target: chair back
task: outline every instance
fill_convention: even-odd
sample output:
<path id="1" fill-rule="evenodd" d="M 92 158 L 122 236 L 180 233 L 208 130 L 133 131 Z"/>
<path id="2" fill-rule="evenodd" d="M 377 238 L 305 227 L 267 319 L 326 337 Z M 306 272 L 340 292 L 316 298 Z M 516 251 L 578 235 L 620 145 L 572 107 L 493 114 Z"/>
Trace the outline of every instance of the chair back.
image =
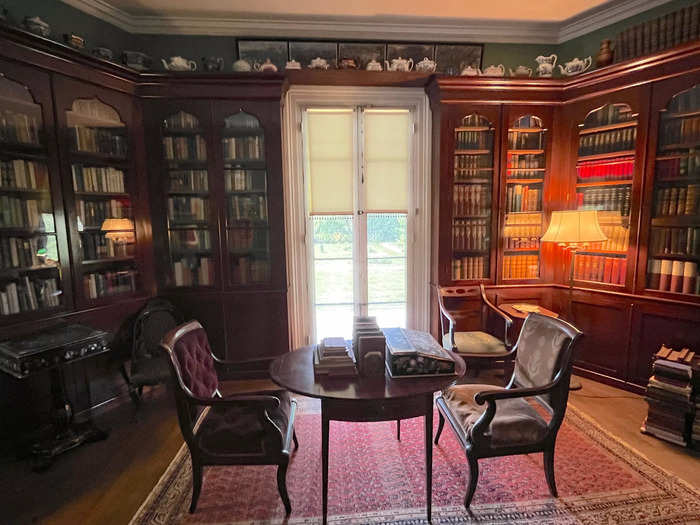
<path id="1" fill-rule="evenodd" d="M 542 387 L 552 382 L 560 372 L 561 380 L 557 387 L 550 393 L 539 398 L 553 414 L 562 413 L 565 409 L 568 396 L 572 362 L 572 354 L 575 343 L 582 334 L 577 328 L 562 320 L 537 313 L 531 313 L 526 319 L 521 330 L 516 346 L 515 368 L 512 382 L 515 386 L 527 388 Z"/>
<path id="2" fill-rule="evenodd" d="M 181 316 L 169 301 L 160 298 L 156 298 L 148 301 L 139 313 L 133 325 L 132 360 L 136 362 L 156 356 L 160 350 L 160 344 L 163 337 L 166 333 L 179 325 L 182 321 Z"/>

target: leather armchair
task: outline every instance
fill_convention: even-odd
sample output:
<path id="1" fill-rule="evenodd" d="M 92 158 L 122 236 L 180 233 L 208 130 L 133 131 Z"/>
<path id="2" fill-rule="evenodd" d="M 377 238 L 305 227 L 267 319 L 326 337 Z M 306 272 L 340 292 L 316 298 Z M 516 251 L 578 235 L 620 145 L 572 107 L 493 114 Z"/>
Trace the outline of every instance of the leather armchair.
<path id="1" fill-rule="evenodd" d="M 505 388 L 481 384 L 468 384 L 451 386 L 435 399 L 439 414 L 439 423 L 435 441 L 437 446 L 446 418 L 466 453 L 470 472 L 469 483 L 464 501 L 465 507 L 469 507 L 478 482 L 478 460 L 482 458 L 517 454 L 544 453 L 545 476 L 552 496 L 557 497 L 554 469 L 554 453 L 556 436 L 564 418 L 567 404 L 572 365 L 572 352 L 582 333 L 567 322 L 532 312 L 526 319 L 515 347 L 515 369 L 510 382 Z M 548 422 L 527 400 L 533 397 L 551 416 Z"/>
<path id="2" fill-rule="evenodd" d="M 174 388 L 177 411 L 180 428 L 191 455 L 193 476 L 193 488 L 190 512 L 194 513 L 201 490 L 204 466 L 225 465 L 255 465 L 278 464 L 277 477 L 278 490 L 288 516 L 291 511 L 291 507 L 286 486 L 286 473 L 289 461 L 291 440 L 299 448 L 294 429 L 296 402 L 284 390 L 273 395 L 240 395 L 225 397 L 220 393 L 217 369 L 233 365 L 217 358 L 211 350 L 205 331 L 198 321 L 191 321 L 173 329 L 164 336 L 161 345 L 168 353 Z"/>

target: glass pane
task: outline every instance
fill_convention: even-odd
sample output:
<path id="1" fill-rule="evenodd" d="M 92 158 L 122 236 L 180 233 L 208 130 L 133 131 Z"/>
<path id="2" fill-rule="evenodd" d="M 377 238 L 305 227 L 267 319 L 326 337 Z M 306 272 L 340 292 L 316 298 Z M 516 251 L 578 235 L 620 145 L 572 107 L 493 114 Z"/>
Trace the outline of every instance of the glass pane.
<path id="1" fill-rule="evenodd" d="M 405 213 L 393 214 L 367 214 L 368 260 L 368 307 L 369 315 L 376 315 L 379 325 L 383 327 L 406 326 L 407 284 L 406 274 L 407 270 L 407 217 Z"/>

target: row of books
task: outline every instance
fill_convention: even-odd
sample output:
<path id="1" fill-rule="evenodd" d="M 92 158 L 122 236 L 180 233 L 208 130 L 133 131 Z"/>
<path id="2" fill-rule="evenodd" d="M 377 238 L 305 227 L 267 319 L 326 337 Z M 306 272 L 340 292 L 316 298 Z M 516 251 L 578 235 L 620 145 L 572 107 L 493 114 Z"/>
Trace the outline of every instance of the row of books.
<path id="1" fill-rule="evenodd" d="M 615 61 L 618 62 L 642 56 L 673 47 L 681 43 L 695 40 L 700 36 L 699 29 L 699 6 L 696 4 L 634 26 L 627 29 L 618 34 L 615 39 Z"/>
<path id="2" fill-rule="evenodd" d="M 593 281 L 614 284 L 624 285 L 626 276 L 627 260 L 622 257 L 611 257 L 595 255 L 580 254 L 576 254 L 575 258 L 574 273 L 574 278 L 578 280 Z"/>
<path id="3" fill-rule="evenodd" d="M 231 228 L 228 232 L 228 241 L 230 250 L 235 251 L 261 251 L 266 252 L 269 250 L 268 241 L 268 233 L 267 229 L 259 228 Z"/>
<path id="4" fill-rule="evenodd" d="M 189 191 L 196 192 L 208 192 L 208 172 L 205 170 L 174 170 L 169 172 L 170 184 L 169 191 L 174 192 L 185 192 Z"/>
<path id="5" fill-rule="evenodd" d="M 134 292 L 136 289 L 136 278 L 137 272 L 134 270 L 122 270 L 116 271 L 95 272 L 84 275 L 83 281 L 85 296 L 90 299 L 94 299 L 109 296 Z"/>
<path id="6" fill-rule="evenodd" d="M 112 128 L 98 128 L 79 126 L 75 126 L 71 128 L 72 145 L 74 150 L 80 152 L 96 153 L 115 157 L 124 158 L 127 154 L 127 140 L 126 136 L 114 132 Z"/>
<path id="7" fill-rule="evenodd" d="M 612 251 L 625 252 L 628 250 L 629 242 L 629 229 L 621 225 L 601 224 L 601 229 L 608 239 L 598 245 L 600 249 L 606 251 Z"/>
<path id="8" fill-rule="evenodd" d="M 545 158 L 543 154 L 521 154 L 509 152 L 507 156 L 507 169 L 538 169 L 545 168 Z"/>
<path id="9" fill-rule="evenodd" d="M 540 245 L 539 238 L 541 234 L 541 227 L 533 225 L 531 226 L 507 226 L 504 229 L 504 249 L 539 249 Z"/>
<path id="10" fill-rule="evenodd" d="M 25 276 L 17 281 L 5 284 L 4 287 L 0 287 L 0 315 L 9 315 L 49 308 L 60 306 L 60 292 L 56 278 L 29 278 L 29 276 Z"/>
<path id="11" fill-rule="evenodd" d="M 587 161 L 579 163 L 576 168 L 577 172 L 577 182 L 584 183 L 625 179 L 632 179 L 634 175 L 634 159 L 629 160 L 615 161 Z"/>
<path id="12" fill-rule="evenodd" d="M 510 150 L 541 150 L 545 148 L 545 136 L 543 132 L 545 130 L 535 131 L 530 131 L 526 132 L 513 130 L 508 132 L 508 146 Z"/>
<path id="13" fill-rule="evenodd" d="M 240 129 L 251 129 L 260 128 L 260 122 L 256 116 L 242 112 L 236 114 L 225 119 L 225 124 L 224 122 L 225 129 L 233 130 Z"/>
<path id="14" fill-rule="evenodd" d="M 456 154 L 454 157 L 454 166 L 456 170 L 489 170 L 493 168 L 492 158 L 488 155 L 480 155 Z"/>
<path id="15" fill-rule="evenodd" d="M 662 181 L 675 178 L 684 177 L 693 178 L 700 177 L 700 149 L 691 149 L 685 154 L 671 158 L 657 158 L 656 163 L 656 177 L 657 181 Z"/>
<path id="16" fill-rule="evenodd" d="M 627 122 L 634 119 L 635 115 L 631 111 L 629 107 L 625 104 L 610 104 L 589 114 L 585 119 L 584 125 L 584 129 L 605 126 Z"/>
<path id="17" fill-rule="evenodd" d="M 314 346 L 313 364 L 315 376 L 348 377 L 356 376 L 358 373 L 355 356 L 358 350 L 357 348 L 351 349 L 343 337 L 325 337 L 320 344 Z M 379 327 L 374 324 L 372 333 L 379 342 L 383 353 L 387 341 L 382 341 L 383 337 Z M 353 326 L 353 342 L 356 338 L 356 334 L 357 330 Z M 360 333 L 369 331 L 367 330 L 361 330 Z M 355 324 L 357 324 L 357 318 L 355 318 Z"/>
<path id="18" fill-rule="evenodd" d="M 457 185 L 454 187 L 453 200 L 453 213 L 455 217 L 474 215 L 488 215 L 490 212 L 490 197 L 491 189 L 489 185 L 477 184 L 471 184 L 469 185 Z"/>
<path id="19" fill-rule="evenodd" d="M 487 130 L 485 131 L 455 131 L 455 150 L 493 150 L 493 130 Z"/>
<path id="20" fill-rule="evenodd" d="M 37 200 L 31 199 L 27 200 L 20 198 L 7 195 L 0 195 L 0 227 L 5 227 L 24 228 L 33 230 L 41 228 L 42 220 L 40 210 L 48 207 L 43 205 Z"/>
<path id="21" fill-rule="evenodd" d="M 5 188 L 36 189 L 49 190 L 48 173 L 47 166 L 42 162 L 38 162 L 19 159 L 0 161 L 0 189 Z"/>
<path id="22" fill-rule="evenodd" d="M 660 123 L 659 142 L 659 147 L 663 148 L 672 145 L 694 145 L 700 142 L 700 117 L 695 116 L 693 117 L 687 117 L 665 120 Z"/>
<path id="23" fill-rule="evenodd" d="M 215 280 L 215 265 L 209 257 L 198 257 L 194 258 L 188 257 L 173 262 L 173 277 L 175 286 L 210 286 L 214 284 Z"/>
<path id="24" fill-rule="evenodd" d="M 249 221 L 266 222 L 268 218 L 267 211 L 267 200 L 265 195 L 231 195 L 228 201 L 228 216 L 230 221 Z"/>
<path id="25" fill-rule="evenodd" d="M 80 164 L 72 164 L 73 189 L 77 192 L 102 192 L 125 193 L 124 176 L 124 171 L 112 167 L 90 166 L 84 166 Z"/>
<path id="26" fill-rule="evenodd" d="M 199 134 L 194 136 L 178 136 L 174 137 L 168 136 L 162 138 L 163 148 L 163 155 L 166 160 L 197 161 L 203 161 L 207 159 L 206 142 Z"/>
<path id="27" fill-rule="evenodd" d="M 129 199 L 89 200 L 85 200 L 81 199 L 76 202 L 78 216 L 82 223 L 86 227 L 101 227 L 104 221 L 109 218 L 131 218 L 131 208 Z"/>
<path id="28" fill-rule="evenodd" d="M 649 289 L 689 294 L 700 294 L 700 281 L 698 278 L 698 266 L 696 262 L 653 258 L 649 260 L 647 268 L 647 284 Z"/>
<path id="29" fill-rule="evenodd" d="M 700 89 L 696 86 L 688 90 L 675 95 L 668 105 L 668 110 L 672 113 L 679 113 L 692 112 L 698 110 L 700 107 Z"/>
<path id="30" fill-rule="evenodd" d="M 654 217 L 664 216 L 695 215 L 700 214 L 700 184 L 692 184 L 685 186 L 678 186 L 662 188 L 657 189 L 656 194 Z"/>
<path id="31" fill-rule="evenodd" d="M 225 191 L 230 192 L 261 191 L 266 191 L 266 170 L 232 169 L 224 169 L 225 179 Z"/>
<path id="32" fill-rule="evenodd" d="M 247 285 L 253 283 L 261 283 L 270 281 L 270 262 L 266 259 L 262 259 L 249 256 L 242 256 L 237 258 L 233 271 L 233 282 L 238 285 Z"/>
<path id="33" fill-rule="evenodd" d="M 83 233 L 81 237 L 83 260 L 92 260 L 106 258 L 132 256 L 134 252 L 134 243 L 115 242 L 115 240 L 106 237 L 104 233 Z"/>
<path id="34" fill-rule="evenodd" d="M 503 257 L 503 279 L 537 279 L 539 276 L 539 257 L 536 255 L 508 255 Z"/>
<path id="35" fill-rule="evenodd" d="M 455 220 L 453 226 L 453 246 L 454 250 L 479 250 L 484 251 L 488 249 L 490 238 L 489 230 L 490 226 L 489 221 L 485 219 L 464 219 L 462 220 Z"/>
<path id="36" fill-rule="evenodd" d="M 195 197 L 189 196 L 170 196 L 168 199 L 168 216 L 169 220 L 175 223 L 185 223 L 194 221 L 199 222 L 203 222 L 208 220 L 208 198 Z"/>
<path id="37" fill-rule="evenodd" d="M 607 211 L 619 211 L 622 216 L 629 216 L 631 203 L 631 185 L 624 185 L 622 186 L 613 186 L 601 188 L 582 188 L 577 194 L 577 209 Z"/>
<path id="38" fill-rule="evenodd" d="M 540 211 L 542 206 L 542 189 L 520 184 L 508 184 L 506 191 L 506 213 L 517 212 Z"/>
<path id="39" fill-rule="evenodd" d="M 181 230 L 172 230 L 170 233 L 170 247 L 172 251 L 180 252 L 193 251 L 206 251 L 211 250 L 211 240 L 209 230 L 193 229 L 185 229 Z"/>
<path id="40" fill-rule="evenodd" d="M 41 122 L 39 118 L 22 113 L 16 112 L 3 108 L 0 112 L 0 141 L 10 143 L 39 144 L 40 140 Z"/>
<path id="41" fill-rule="evenodd" d="M 224 160 L 259 160 L 264 158 L 264 137 L 259 135 L 244 137 L 226 137 L 222 140 Z"/>
<path id="42" fill-rule="evenodd" d="M 700 227 L 676 228 L 661 228 L 655 227 L 651 229 L 650 249 L 650 253 L 658 255 L 665 254 L 681 255 L 700 256 Z"/>
<path id="43" fill-rule="evenodd" d="M 544 170 L 536 170 L 520 169 L 514 170 L 510 169 L 507 174 L 507 179 L 543 179 L 545 175 Z"/>
<path id="44" fill-rule="evenodd" d="M 39 250 L 46 245 L 46 237 L 36 237 L 27 238 L 11 237 L 0 237 L 0 269 L 22 268 L 38 266 L 45 264 L 44 258 L 39 256 Z"/>
<path id="45" fill-rule="evenodd" d="M 467 256 L 459 258 L 453 260 L 453 265 L 452 272 L 454 280 L 466 280 L 487 278 L 489 270 L 488 265 L 488 260 L 486 256 Z"/>
<path id="46" fill-rule="evenodd" d="M 653 356 L 652 373 L 647 386 L 645 399 L 648 404 L 648 413 L 642 426 L 641 431 L 672 443 L 683 446 L 690 444 L 694 432 L 693 427 L 695 411 L 700 383 L 700 358 L 687 347 L 677 351 L 662 344 L 661 349 Z"/>
<path id="47" fill-rule="evenodd" d="M 586 156 L 630 150 L 634 149 L 636 138 L 636 126 L 626 128 L 583 135 L 580 136 L 578 152 L 579 156 Z"/>
<path id="48" fill-rule="evenodd" d="M 166 130 L 195 129 L 199 127 L 199 120 L 193 115 L 181 111 L 163 120 L 163 128 Z"/>

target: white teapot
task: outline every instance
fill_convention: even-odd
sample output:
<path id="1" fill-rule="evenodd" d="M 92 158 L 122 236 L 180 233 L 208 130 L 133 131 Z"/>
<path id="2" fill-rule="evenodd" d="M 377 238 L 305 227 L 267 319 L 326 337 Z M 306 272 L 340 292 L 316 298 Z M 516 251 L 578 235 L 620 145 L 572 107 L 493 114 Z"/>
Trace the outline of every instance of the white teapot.
<path id="1" fill-rule="evenodd" d="M 197 65 L 195 61 L 184 58 L 180 56 L 172 56 L 167 61 L 163 58 L 161 59 L 164 67 L 168 70 L 173 71 L 194 71 L 197 69 Z"/>
<path id="2" fill-rule="evenodd" d="M 366 68 L 367 71 L 383 71 L 383 69 L 382 64 L 374 59 L 371 60 L 371 61 L 367 63 Z"/>
<path id="3" fill-rule="evenodd" d="M 505 75 L 505 67 L 501 64 L 497 65 L 499 66 L 492 65 L 483 70 L 482 74 L 485 76 L 497 76 L 501 77 Z"/>
<path id="4" fill-rule="evenodd" d="M 412 70 L 414 63 L 412 58 L 404 59 L 400 57 L 392 59 L 391 64 L 385 59 L 385 66 L 387 71 L 396 71 L 407 72 Z"/>
<path id="5" fill-rule="evenodd" d="M 552 54 L 548 57 L 543 56 L 539 56 L 534 60 L 538 63 L 537 72 L 539 77 L 551 77 L 558 57 L 556 54 Z"/>
<path id="6" fill-rule="evenodd" d="M 330 67 L 326 59 L 319 57 L 315 57 L 317 58 L 312 59 L 308 67 L 311 69 L 321 69 L 326 70 Z"/>
<path id="7" fill-rule="evenodd" d="M 435 71 L 437 66 L 436 62 L 426 57 L 419 62 L 415 64 L 415 71 L 430 73 Z"/>
<path id="8" fill-rule="evenodd" d="M 518 65 L 515 70 L 509 68 L 510 75 L 513 77 L 532 77 L 532 68 L 522 65 Z"/>
<path id="9" fill-rule="evenodd" d="M 290 60 L 292 61 L 287 61 L 285 66 L 285 70 L 297 70 L 301 69 L 301 65 L 298 61 L 294 60 Z"/>
<path id="10" fill-rule="evenodd" d="M 559 67 L 562 75 L 567 76 L 571 76 L 583 73 L 591 66 L 593 57 L 589 56 L 582 60 L 578 58 L 575 58 L 570 61 L 565 63 L 563 67 L 560 64 Z"/>
<path id="11" fill-rule="evenodd" d="M 251 67 L 250 63 L 243 59 L 238 59 L 240 60 L 235 61 L 232 66 L 233 70 L 237 72 L 248 72 L 252 70 L 252 65 Z"/>
<path id="12" fill-rule="evenodd" d="M 480 69 L 479 68 L 475 68 L 470 65 L 468 65 L 462 69 L 460 75 L 463 76 L 478 76 L 482 74 Z"/>

